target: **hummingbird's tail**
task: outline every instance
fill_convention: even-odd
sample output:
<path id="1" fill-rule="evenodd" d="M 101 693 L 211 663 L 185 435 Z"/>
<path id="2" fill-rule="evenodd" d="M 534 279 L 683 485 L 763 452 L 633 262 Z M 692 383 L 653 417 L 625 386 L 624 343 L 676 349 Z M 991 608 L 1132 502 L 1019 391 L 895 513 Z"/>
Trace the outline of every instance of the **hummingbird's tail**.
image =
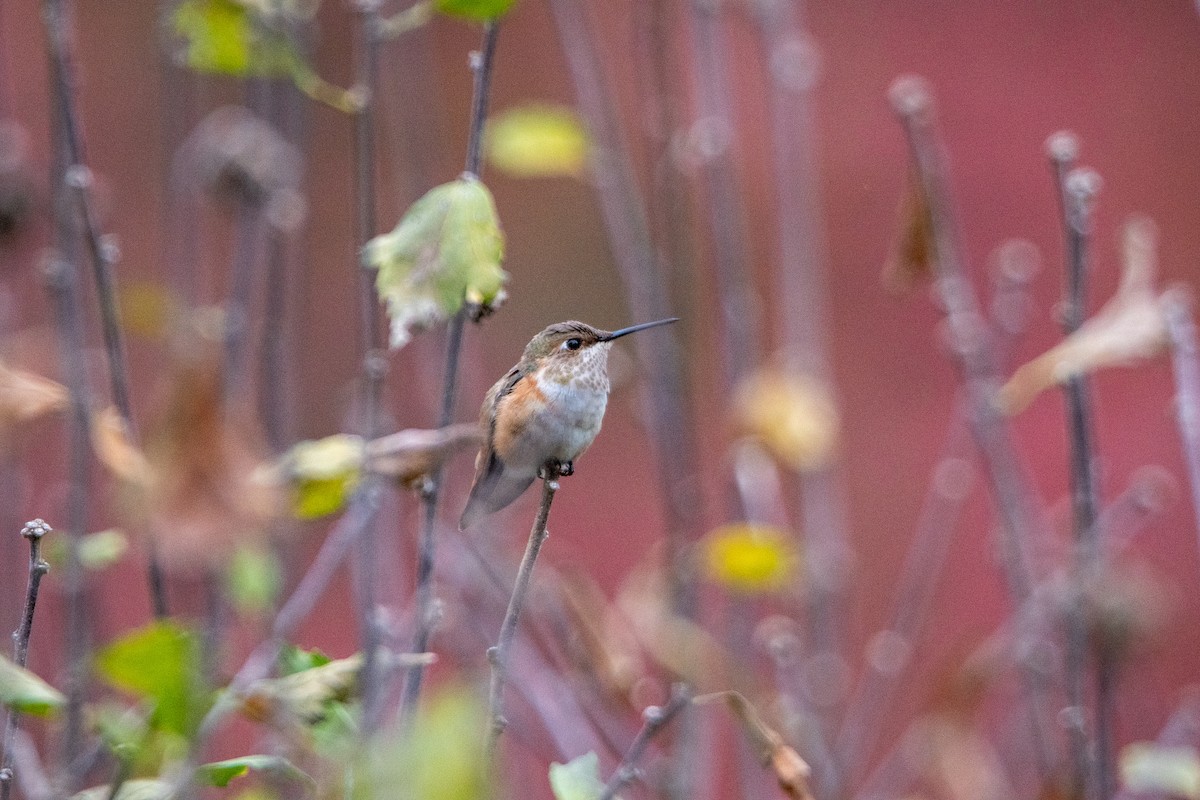
<path id="1" fill-rule="evenodd" d="M 467 505 L 460 520 L 459 529 L 464 530 L 482 517 L 500 510 L 510 504 L 530 486 L 536 477 L 536 473 L 525 474 L 508 467 L 493 456 L 486 470 L 477 476 L 471 490 Z"/>

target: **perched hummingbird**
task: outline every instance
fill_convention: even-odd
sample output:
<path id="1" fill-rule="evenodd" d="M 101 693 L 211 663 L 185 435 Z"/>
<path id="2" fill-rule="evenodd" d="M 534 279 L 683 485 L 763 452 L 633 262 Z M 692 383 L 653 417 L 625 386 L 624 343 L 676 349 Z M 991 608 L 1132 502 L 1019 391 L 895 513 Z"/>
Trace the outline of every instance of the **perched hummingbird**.
<path id="1" fill-rule="evenodd" d="M 556 465 L 563 476 L 573 473 L 573 462 L 593 441 L 600 430 L 610 386 L 607 370 L 607 360 L 612 341 L 628 334 L 677 321 L 674 317 L 609 332 L 574 320 L 553 324 L 535 336 L 526 347 L 520 361 L 489 390 L 481 408 L 481 423 L 487 438 L 476 459 L 476 472 L 467 505 L 459 523 L 462 530 L 483 516 L 502 509 L 524 492 L 546 465 Z"/>

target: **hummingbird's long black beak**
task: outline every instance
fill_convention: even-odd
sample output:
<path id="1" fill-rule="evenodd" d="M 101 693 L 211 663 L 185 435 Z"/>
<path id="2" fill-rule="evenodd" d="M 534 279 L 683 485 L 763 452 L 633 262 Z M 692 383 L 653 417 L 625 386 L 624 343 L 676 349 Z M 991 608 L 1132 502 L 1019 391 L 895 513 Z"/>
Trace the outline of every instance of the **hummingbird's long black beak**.
<path id="1" fill-rule="evenodd" d="M 599 341 L 604 342 L 611 341 L 626 335 L 643 330 L 680 321 L 679 318 L 669 318 L 656 321 L 635 325 L 612 332 L 600 337 Z"/>

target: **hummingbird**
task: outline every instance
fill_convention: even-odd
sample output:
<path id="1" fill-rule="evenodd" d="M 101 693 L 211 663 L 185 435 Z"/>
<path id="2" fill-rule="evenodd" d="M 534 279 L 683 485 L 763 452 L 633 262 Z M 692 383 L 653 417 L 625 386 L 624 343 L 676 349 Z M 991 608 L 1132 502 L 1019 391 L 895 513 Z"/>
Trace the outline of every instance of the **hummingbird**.
<path id="1" fill-rule="evenodd" d="M 612 331 L 602 330 L 574 320 L 549 325 L 528 343 L 519 362 L 494 384 L 485 396 L 479 421 L 487 436 L 476 458 L 476 471 L 469 498 L 460 521 L 460 529 L 464 529 L 482 517 L 506 507 L 525 491 L 545 467 L 552 467 L 559 475 L 572 475 L 574 461 L 592 442 L 600 430 L 610 388 L 606 362 L 613 340 L 646 329 L 675 322 L 679 318 L 669 318 Z"/>

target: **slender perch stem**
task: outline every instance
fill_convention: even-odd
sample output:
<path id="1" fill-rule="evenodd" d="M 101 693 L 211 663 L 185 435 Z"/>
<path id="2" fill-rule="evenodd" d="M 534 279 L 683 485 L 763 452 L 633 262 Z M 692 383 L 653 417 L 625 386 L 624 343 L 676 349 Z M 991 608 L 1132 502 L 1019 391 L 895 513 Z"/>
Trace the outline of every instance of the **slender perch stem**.
<path id="1" fill-rule="evenodd" d="M 36 519 L 26 523 L 20 534 L 30 542 L 29 572 L 25 608 L 20 625 L 12 635 L 14 643 L 13 649 L 14 661 L 22 669 L 26 666 L 33 621 L 41 580 L 49 569 L 49 564 L 41 558 L 41 538 L 53 530 L 42 519 Z M 13 747 L 20 720 L 19 712 L 11 710 L 8 716 L 3 743 L 3 752 L 0 756 L 0 800 L 9 800 L 14 779 L 13 764 Z"/>
<path id="2" fill-rule="evenodd" d="M 491 676 L 489 692 L 489 714 L 490 722 L 486 742 L 486 752 L 489 762 L 494 758 L 497 742 L 507 723 L 504 717 L 503 690 L 507 677 L 508 661 L 519 617 L 527 595 L 534 565 L 541 547 L 548 535 L 547 522 L 554 495 L 558 488 L 559 466 L 555 464 L 547 464 L 544 468 L 543 490 L 539 509 L 534 522 L 496 645 L 488 650 L 488 656 L 491 663 Z"/>
<path id="3" fill-rule="evenodd" d="M 62 164 L 59 192 L 74 196 L 94 274 L 108 364 L 113 401 L 131 438 L 135 438 L 127 364 L 116 298 L 114 268 L 118 255 L 117 249 L 107 242 L 100 229 L 91 194 L 93 175 L 86 163 L 84 144 L 74 96 L 75 77 L 68 23 L 68 0 L 44 0 L 42 8 L 50 59 L 52 89 L 56 115 L 61 131 L 59 135 Z M 163 571 L 151 544 L 148 567 L 148 581 L 155 615 L 160 618 L 168 615 Z"/>
<path id="4" fill-rule="evenodd" d="M 693 694 L 687 686 L 680 684 L 673 688 L 670 701 L 665 707 L 653 706 L 647 707 L 643 712 L 643 727 L 639 732 L 601 794 L 598 800 L 613 800 L 617 793 L 637 776 L 639 771 L 637 765 L 650 742 L 673 718 L 690 705 Z"/>
<path id="5" fill-rule="evenodd" d="M 416 627 L 412 652 L 426 652 L 436 621 L 436 602 L 434 582 L 434 564 L 436 552 L 436 519 L 443 472 L 440 466 L 430 477 L 424 497 L 425 511 L 419 544 L 416 584 Z M 484 125 L 486 120 L 495 53 L 499 30 L 498 22 L 492 20 L 485 24 L 480 51 L 471 55 L 471 66 L 474 72 L 474 87 L 465 166 L 465 173 L 478 177 L 481 167 L 481 153 Z M 458 365 L 467 311 L 465 304 L 451 321 L 448 332 L 445 374 L 439 427 L 446 427 L 452 419 L 457 391 Z M 419 665 L 408 671 L 402 697 L 401 715 L 410 721 L 420 694 L 425 669 Z"/>

